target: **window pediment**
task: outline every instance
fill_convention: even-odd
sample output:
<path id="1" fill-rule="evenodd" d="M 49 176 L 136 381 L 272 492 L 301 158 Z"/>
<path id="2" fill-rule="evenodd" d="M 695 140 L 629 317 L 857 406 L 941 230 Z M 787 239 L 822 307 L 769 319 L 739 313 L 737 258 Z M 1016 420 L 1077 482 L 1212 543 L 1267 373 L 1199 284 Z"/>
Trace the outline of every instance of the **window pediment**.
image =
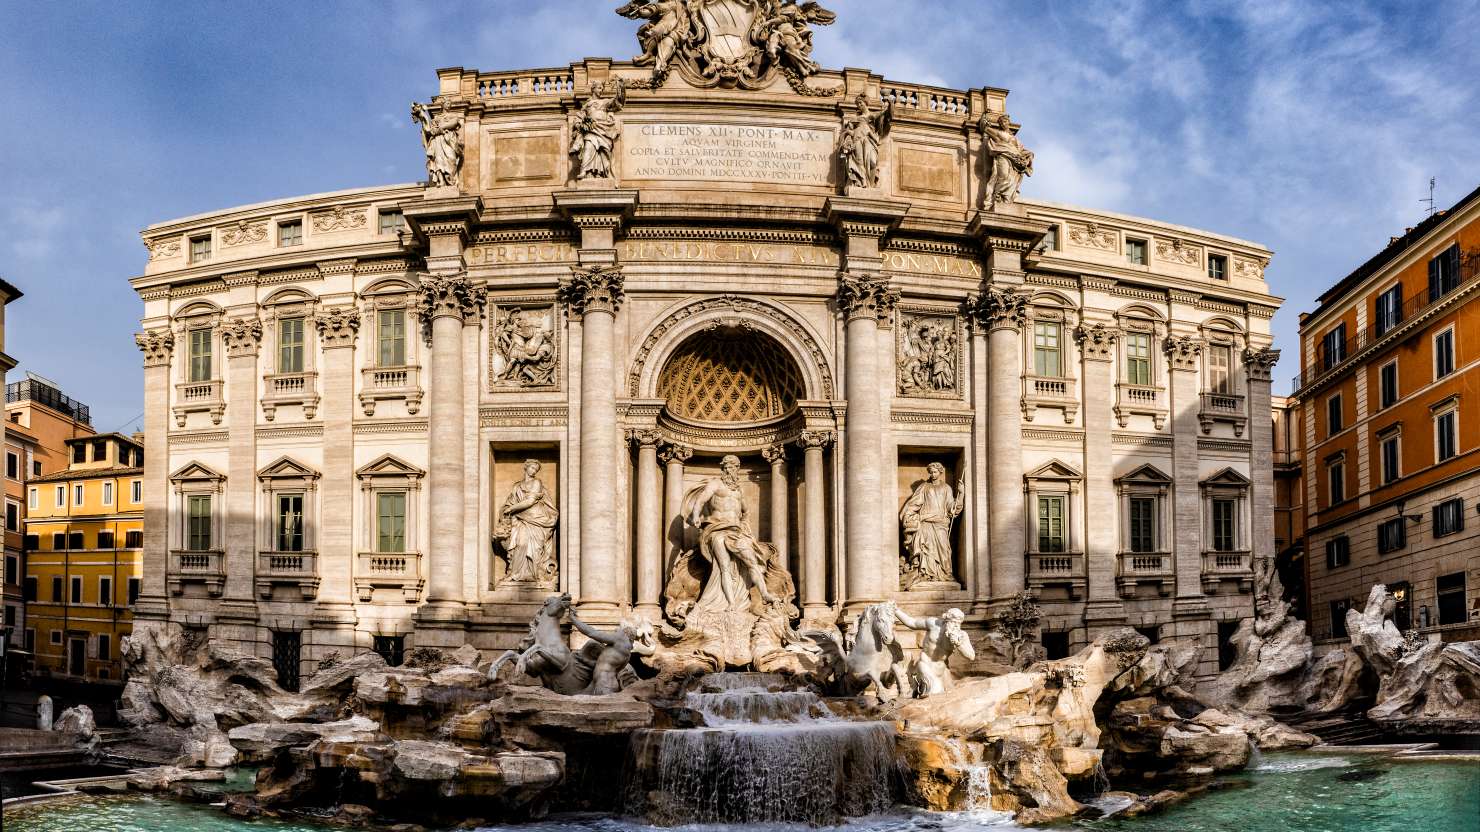
<path id="1" fill-rule="evenodd" d="M 384 478 L 394 478 L 415 481 L 425 476 L 425 471 L 391 454 L 385 454 L 357 470 L 355 475 L 363 481 L 367 481 Z"/>
<path id="2" fill-rule="evenodd" d="M 312 469 L 284 455 L 258 472 L 258 478 L 264 481 L 292 479 L 297 480 L 312 481 L 318 479 L 320 474 Z"/>
<path id="3" fill-rule="evenodd" d="M 1121 477 L 1114 480 L 1118 485 L 1143 485 L 1166 486 L 1172 484 L 1172 478 L 1153 465 L 1148 463 L 1139 466 Z"/>
<path id="4" fill-rule="evenodd" d="M 1216 487 L 1245 489 L 1251 485 L 1251 480 L 1233 468 L 1224 468 L 1201 482 L 1202 487 Z"/>
<path id="5" fill-rule="evenodd" d="M 1028 486 L 1033 487 L 1056 483 L 1066 486 L 1076 486 L 1082 477 L 1081 473 L 1071 466 L 1057 459 L 1053 459 L 1026 474 L 1024 478 Z"/>
<path id="6" fill-rule="evenodd" d="M 202 483 L 209 482 L 218 483 L 225 480 L 225 476 L 215 471 L 202 463 L 192 461 L 171 474 L 169 479 L 178 485 L 186 483 Z"/>

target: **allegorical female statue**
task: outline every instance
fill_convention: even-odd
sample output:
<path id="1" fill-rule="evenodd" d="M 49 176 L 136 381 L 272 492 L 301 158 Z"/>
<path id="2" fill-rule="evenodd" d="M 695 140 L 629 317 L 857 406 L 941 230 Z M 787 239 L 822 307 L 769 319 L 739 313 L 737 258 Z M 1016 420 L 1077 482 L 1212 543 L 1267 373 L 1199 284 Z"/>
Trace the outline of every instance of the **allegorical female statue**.
<path id="1" fill-rule="evenodd" d="M 865 95 L 861 94 L 856 99 L 857 111 L 844 117 L 840 139 L 839 152 L 845 163 L 849 187 L 874 188 L 878 186 L 880 163 L 880 148 L 883 136 L 889 132 L 892 110 L 887 106 L 877 111 L 872 110 Z"/>
<path id="2" fill-rule="evenodd" d="M 945 479 L 945 468 L 939 461 L 927 465 L 927 480 L 918 484 L 902 508 L 900 514 L 908 557 L 901 581 L 905 589 L 918 582 L 954 582 L 951 528 L 954 520 L 964 509 L 964 483 L 958 481 L 955 493 Z"/>
<path id="3" fill-rule="evenodd" d="M 1011 127 L 1010 119 L 1006 113 L 987 113 L 981 120 L 979 126 L 984 138 L 988 155 L 989 175 L 987 185 L 988 210 L 1016 201 L 1023 176 L 1032 176 L 1034 154 L 1020 142 Z"/>
<path id="4" fill-rule="evenodd" d="M 537 460 L 527 460 L 523 465 L 524 477 L 511 491 L 501 507 L 493 535 L 507 556 L 508 570 L 504 580 L 512 582 L 532 583 L 541 588 L 556 587 L 557 571 L 554 531 L 558 518 L 558 512 L 551 499 L 548 491 L 538 476 L 541 466 Z"/>
<path id="5" fill-rule="evenodd" d="M 612 154 L 620 129 L 616 115 L 623 107 L 625 100 L 625 87 L 619 77 L 612 82 L 615 91 L 607 95 L 602 86 L 595 83 L 591 85 L 590 96 L 580 110 L 571 115 L 570 123 L 572 140 L 569 153 L 578 157 L 577 179 L 612 177 Z"/>
<path id="6" fill-rule="evenodd" d="M 464 145 L 462 134 L 463 119 L 455 113 L 444 111 L 434 118 L 424 104 L 416 103 L 413 107 L 413 117 L 420 124 L 430 184 L 434 186 L 456 186 L 463 159 Z"/>

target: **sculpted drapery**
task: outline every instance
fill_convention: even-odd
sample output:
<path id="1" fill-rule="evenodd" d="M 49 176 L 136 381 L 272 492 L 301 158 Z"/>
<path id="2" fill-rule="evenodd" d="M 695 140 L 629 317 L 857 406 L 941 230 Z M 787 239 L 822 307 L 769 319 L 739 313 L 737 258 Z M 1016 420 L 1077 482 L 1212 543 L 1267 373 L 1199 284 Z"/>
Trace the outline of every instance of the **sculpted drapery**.
<path id="1" fill-rule="evenodd" d="M 954 520 L 964 509 L 964 495 L 959 485 L 955 492 L 945 480 L 945 467 L 938 462 L 928 465 L 928 479 L 917 486 L 902 508 L 900 514 L 908 558 L 902 578 L 904 589 L 917 582 L 954 581 L 953 550 L 951 542 L 951 528 Z"/>
<path id="2" fill-rule="evenodd" d="M 555 555 L 554 528 L 560 516 L 539 476 L 540 464 L 533 459 L 524 463 L 524 478 L 512 489 L 501 508 L 494 536 L 501 545 L 508 559 L 508 572 L 504 580 L 511 582 L 531 582 L 543 587 L 555 587 L 558 568 Z"/>

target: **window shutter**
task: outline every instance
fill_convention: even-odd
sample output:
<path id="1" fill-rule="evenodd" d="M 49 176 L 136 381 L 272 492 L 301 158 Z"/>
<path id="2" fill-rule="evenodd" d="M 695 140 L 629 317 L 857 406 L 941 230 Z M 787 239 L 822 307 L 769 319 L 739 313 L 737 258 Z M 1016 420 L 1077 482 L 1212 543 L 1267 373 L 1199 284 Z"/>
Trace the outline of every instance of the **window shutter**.
<path id="1" fill-rule="evenodd" d="M 1336 563 L 1334 541 L 1335 540 L 1326 542 L 1326 564 L 1328 569 L 1332 569 L 1336 568 Z"/>
<path id="2" fill-rule="evenodd" d="M 1457 243 L 1444 252 L 1445 270 L 1448 284 L 1452 287 L 1457 287 L 1460 281 L 1460 250 Z"/>
<path id="3" fill-rule="evenodd" d="M 1429 260 L 1428 269 L 1429 301 L 1431 302 L 1437 299 L 1441 293 L 1441 257 L 1436 257 Z"/>

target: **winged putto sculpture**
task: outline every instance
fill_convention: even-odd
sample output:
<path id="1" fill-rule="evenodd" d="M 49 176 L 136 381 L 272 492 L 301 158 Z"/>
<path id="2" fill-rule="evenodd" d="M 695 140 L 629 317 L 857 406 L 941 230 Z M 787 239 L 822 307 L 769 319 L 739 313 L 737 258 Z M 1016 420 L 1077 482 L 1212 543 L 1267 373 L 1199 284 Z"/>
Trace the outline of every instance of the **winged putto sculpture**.
<path id="1" fill-rule="evenodd" d="M 636 34 L 643 52 L 632 62 L 654 68 L 650 79 L 640 83 L 648 89 L 661 86 L 675 67 L 688 82 L 700 87 L 737 87 L 751 90 L 765 86 L 780 72 L 799 93 L 824 96 L 837 94 L 841 88 L 818 89 L 809 85 L 807 79 L 821 70 L 812 57 L 812 26 L 833 24 L 837 16 L 813 0 L 645 0 L 631 0 L 616 10 L 620 16 L 645 21 Z"/>

